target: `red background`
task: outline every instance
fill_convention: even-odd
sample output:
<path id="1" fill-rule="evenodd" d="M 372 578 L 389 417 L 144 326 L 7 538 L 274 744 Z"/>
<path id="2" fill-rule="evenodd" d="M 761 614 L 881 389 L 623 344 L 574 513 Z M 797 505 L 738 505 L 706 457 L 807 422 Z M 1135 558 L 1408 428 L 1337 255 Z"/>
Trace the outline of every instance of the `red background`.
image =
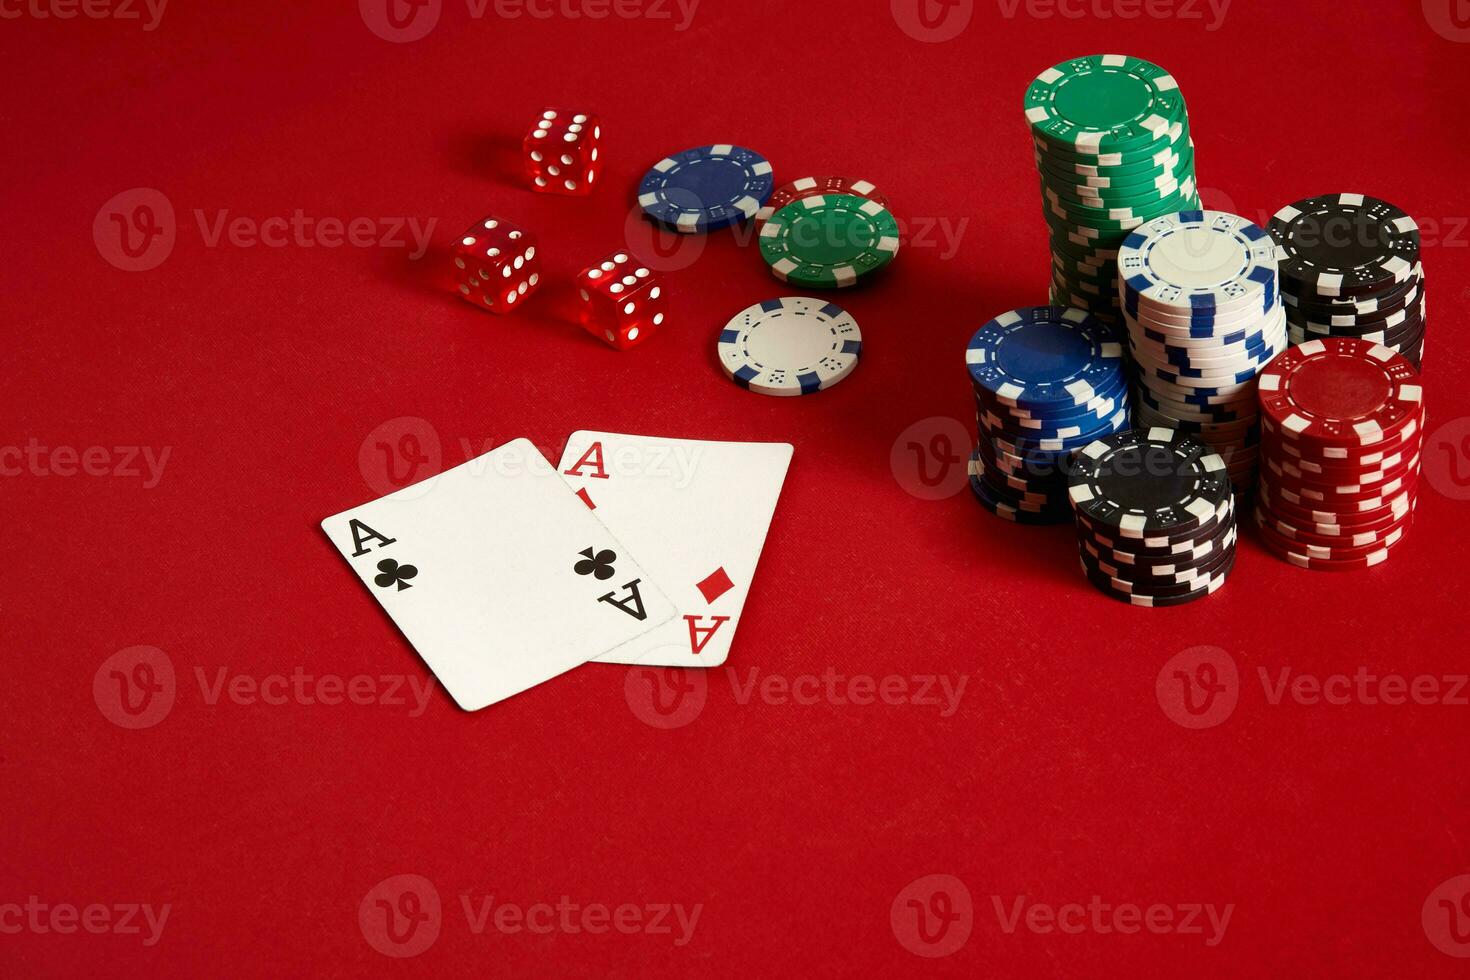
<path id="1" fill-rule="evenodd" d="M 152 33 L 129 21 L 23 17 L 0 24 L 4 89 L 5 445 L 170 447 L 163 479 L 44 475 L 35 468 L 4 478 L 6 632 L 0 902 L 171 904 L 161 942 L 116 935 L 0 934 L 0 965 L 13 974 L 290 974 L 841 975 L 868 969 L 980 976 L 1463 976 L 1425 936 L 1419 909 L 1437 885 L 1470 869 L 1465 707 L 1270 704 L 1256 672 L 1450 674 L 1464 671 L 1464 504 L 1426 487 L 1412 539 L 1386 567 L 1348 576 L 1306 573 L 1272 559 L 1249 534 L 1223 593 L 1181 610 L 1133 610 L 1096 594 L 1078 577 L 1069 530 L 1013 527 L 986 515 L 965 492 L 925 501 L 889 465 L 899 433 L 924 418 L 972 418 L 960 349 L 983 318 L 1045 297 L 1047 251 L 1020 100 L 1035 73 L 1072 54 L 1122 50 L 1170 67 L 1188 99 L 1206 203 L 1258 218 L 1299 197 L 1351 189 L 1390 198 L 1423 221 L 1434 324 L 1426 362 L 1431 429 L 1467 415 L 1464 101 L 1468 48 L 1415 2 L 1365 14 L 1349 3 L 1236 3 L 1223 19 L 1067 17 L 983 3 L 953 41 L 916 40 L 911 4 L 705 0 L 684 32 L 665 19 L 473 18 L 454 0 L 426 39 L 391 44 L 367 30 L 355 3 L 175 3 Z M 737 677 L 968 675 L 961 706 L 740 703 L 724 670 L 710 673 L 704 712 L 677 731 L 648 726 L 629 707 L 622 668 L 589 666 L 475 715 L 436 691 L 422 717 L 396 706 L 208 703 L 195 674 L 430 675 L 318 531 L 320 518 L 376 496 L 358 456 L 372 430 L 405 416 L 423 418 L 441 438 L 443 466 L 523 434 L 554 456 L 574 428 L 795 443 L 795 460 L 729 664 Z M 622 242 L 638 176 L 666 152 L 720 140 L 757 147 L 784 180 L 832 170 L 875 180 L 912 228 L 963 228 L 957 252 L 915 238 L 881 282 L 839 298 L 863 324 L 866 357 L 851 379 L 813 398 L 763 399 L 726 381 L 713 354 L 717 329 L 741 307 L 786 291 L 726 232 L 669 277 L 674 314 L 662 333 L 631 354 L 609 350 L 569 322 L 569 276 Z M 520 316 L 494 318 L 432 284 L 445 245 L 486 212 L 524 223 L 541 234 L 549 283 Z M 458 906 L 463 894 L 510 903 L 703 904 L 691 943 L 667 935 L 473 934 Z M 596 108 L 606 125 L 606 183 L 590 201 L 531 195 L 516 175 L 518 139 L 543 104 Z M 1006 933 L 991 902 L 1087 903 L 1094 894 L 1110 903 L 1235 905 L 1226 936 Z M 434 252 L 414 263 L 403 248 L 209 246 L 195 218 L 291 216 L 434 219 Z M 432 880 L 445 904 L 440 938 L 416 959 L 387 960 L 363 939 L 357 906 L 379 881 L 406 872 Z M 1154 680 L 1170 657 L 1200 643 L 1224 649 L 1240 668 L 1239 707 L 1217 728 L 1187 731 L 1160 709 Z M 909 882 L 931 873 L 956 876 L 973 896 L 974 934 L 952 957 L 921 960 L 895 938 L 889 908 Z M 121 272 L 98 251 L 92 221 L 113 195 L 139 186 L 163 192 L 177 212 L 177 245 L 157 269 Z M 172 711 L 140 732 L 112 725 L 91 692 L 104 659 L 139 643 L 163 649 L 179 677 Z"/>

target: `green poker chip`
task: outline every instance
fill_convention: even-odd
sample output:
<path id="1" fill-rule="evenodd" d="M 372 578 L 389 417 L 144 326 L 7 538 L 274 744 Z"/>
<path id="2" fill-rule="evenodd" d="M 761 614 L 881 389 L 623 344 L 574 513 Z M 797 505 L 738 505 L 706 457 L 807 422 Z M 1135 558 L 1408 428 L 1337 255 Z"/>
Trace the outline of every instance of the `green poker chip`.
<path id="1" fill-rule="evenodd" d="M 1038 138 L 1078 154 L 1098 154 L 1143 148 L 1165 137 L 1171 126 L 1185 117 L 1185 106 L 1176 81 L 1165 69 L 1144 60 L 1122 55 L 1093 55 L 1066 61 L 1041 73 L 1028 88 L 1025 99 L 1026 117 Z"/>
<path id="2" fill-rule="evenodd" d="M 889 211 L 878 202 L 853 195 L 832 194 L 805 198 L 784 206 L 767 221 L 760 233 L 760 252 L 775 276 L 783 282 L 818 288 L 845 288 L 890 263 L 897 253 L 900 245 L 898 223 Z"/>

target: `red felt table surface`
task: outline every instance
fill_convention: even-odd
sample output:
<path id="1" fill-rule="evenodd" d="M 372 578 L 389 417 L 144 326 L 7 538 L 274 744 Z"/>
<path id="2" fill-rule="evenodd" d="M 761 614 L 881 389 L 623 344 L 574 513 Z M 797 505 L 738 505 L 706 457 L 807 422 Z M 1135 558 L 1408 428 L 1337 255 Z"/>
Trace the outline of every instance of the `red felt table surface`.
<path id="1" fill-rule="evenodd" d="M 703 2 L 689 16 L 670 4 L 474 8 L 447 0 L 427 37 L 394 44 L 372 33 L 355 3 L 167 4 L 160 21 L 46 16 L 70 7 L 4 3 L 3 323 L 5 664 L 0 755 L 0 972 L 33 975 L 845 975 L 866 971 L 1000 977 L 1463 976 L 1470 916 L 1454 878 L 1470 871 L 1465 702 L 1467 411 L 1466 33 L 1447 0 L 1363 8 L 1341 3 L 1132 6 L 963 3 L 921 19 L 913 2 Z M 1049 257 L 1020 99 L 1033 75 L 1068 55 L 1123 51 L 1167 65 L 1187 96 L 1205 202 L 1259 219 L 1304 196 L 1353 190 L 1389 198 L 1422 221 L 1429 296 L 1427 480 L 1411 537 L 1386 566 L 1355 575 L 1312 574 L 1277 561 L 1245 530 L 1233 578 L 1217 597 L 1180 609 L 1132 610 L 1086 586 L 1068 528 L 1018 528 L 988 516 L 954 480 L 931 492 L 920 477 L 945 475 L 943 436 L 973 424 L 961 348 L 988 315 L 1044 301 Z M 376 496 L 378 440 L 435 435 L 442 467 L 523 435 L 554 455 L 579 427 L 693 438 L 791 441 L 796 455 L 727 669 L 702 674 L 704 707 L 682 728 L 648 723 L 623 667 L 587 666 L 475 715 L 434 690 L 421 710 L 386 695 L 432 677 L 319 532 L 320 519 Z M 570 276 L 640 231 L 633 192 L 642 171 L 668 151 L 726 140 L 760 149 L 784 180 L 831 172 L 874 180 L 907 224 L 908 245 L 881 281 L 839 297 L 863 324 L 864 361 L 835 389 L 802 399 L 760 398 L 726 381 L 714 354 L 716 331 L 750 302 L 788 293 L 730 232 L 663 249 L 673 310 L 661 335 L 617 354 L 574 325 Z M 489 212 L 539 232 L 547 283 L 519 316 L 490 317 L 437 288 L 434 275 L 456 235 Z M 518 176 L 518 140 L 542 105 L 596 109 L 605 127 L 605 184 L 588 200 L 532 195 Z M 174 248 L 156 269 L 127 272 L 100 209 L 117 194 L 154 188 L 174 210 Z M 176 678 L 165 715 L 136 731 L 113 722 L 109 657 L 139 645 L 158 649 Z M 1170 697 L 1174 656 L 1203 645 L 1238 678 L 1198 730 Z M 362 928 L 405 891 L 396 875 L 416 875 L 425 949 L 390 960 Z M 926 947 L 909 901 L 962 918 Z M 337 244 L 322 219 L 365 219 L 369 245 Z M 169 910 L 159 935 L 126 905 Z M 411 230 L 432 224 L 431 249 L 415 261 Z M 360 674 L 358 704 L 328 702 Z M 1231 916 L 1222 931 L 1191 905 Z"/>

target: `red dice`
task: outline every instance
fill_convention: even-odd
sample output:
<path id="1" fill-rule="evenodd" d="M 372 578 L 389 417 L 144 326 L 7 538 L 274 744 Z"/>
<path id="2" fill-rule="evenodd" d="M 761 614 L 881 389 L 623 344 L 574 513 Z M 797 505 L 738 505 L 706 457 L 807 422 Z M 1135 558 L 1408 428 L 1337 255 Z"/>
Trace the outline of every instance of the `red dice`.
<path id="1" fill-rule="evenodd" d="M 525 164 L 534 189 L 540 192 L 583 197 L 592 191 L 599 169 L 601 128 L 597 115 L 573 110 L 546 108 L 534 124 L 523 143 Z"/>
<path id="2" fill-rule="evenodd" d="M 464 234 L 454 250 L 454 280 L 460 296 L 470 303 L 498 314 L 510 312 L 539 286 L 541 269 L 535 238 L 532 234 L 492 215 L 479 222 Z"/>
<path id="3" fill-rule="evenodd" d="M 647 339 L 662 325 L 666 317 L 667 303 L 664 287 L 648 268 L 639 264 L 627 251 L 619 251 L 580 273 L 578 279 L 580 305 L 579 318 L 584 329 L 619 350 L 630 349 Z"/>

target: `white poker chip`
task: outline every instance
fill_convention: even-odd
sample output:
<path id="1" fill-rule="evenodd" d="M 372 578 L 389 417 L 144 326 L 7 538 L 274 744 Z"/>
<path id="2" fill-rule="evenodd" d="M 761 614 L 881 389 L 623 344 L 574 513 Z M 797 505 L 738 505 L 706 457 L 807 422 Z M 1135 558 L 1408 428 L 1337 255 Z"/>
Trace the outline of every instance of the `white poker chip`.
<path id="1" fill-rule="evenodd" d="M 861 332 L 855 319 L 842 308 L 828 301 L 804 297 L 786 297 L 755 304 L 732 318 L 720 334 L 717 347 L 722 369 L 731 380 L 750 391 L 773 396 L 801 396 L 831 387 L 850 375 L 858 363 L 862 348 Z"/>
<path id="2" fill-rule="evenodd" d="M 1187 211 L 1156 218 L 1137 227 L 1124 241 L 1118 253 L 1118 273 L 1127 294 L 1165 314 L 1177 312 L 1196 318 L 1245 309 L 1255 303 L 1264 311 L 1274 300 L 1278 276 L 1277 246 L 1265 230 L 1239 216 L 1213 211 Z M 1256 297 L 1264 297 L 1264 303 L 1256 303 Z"/>

